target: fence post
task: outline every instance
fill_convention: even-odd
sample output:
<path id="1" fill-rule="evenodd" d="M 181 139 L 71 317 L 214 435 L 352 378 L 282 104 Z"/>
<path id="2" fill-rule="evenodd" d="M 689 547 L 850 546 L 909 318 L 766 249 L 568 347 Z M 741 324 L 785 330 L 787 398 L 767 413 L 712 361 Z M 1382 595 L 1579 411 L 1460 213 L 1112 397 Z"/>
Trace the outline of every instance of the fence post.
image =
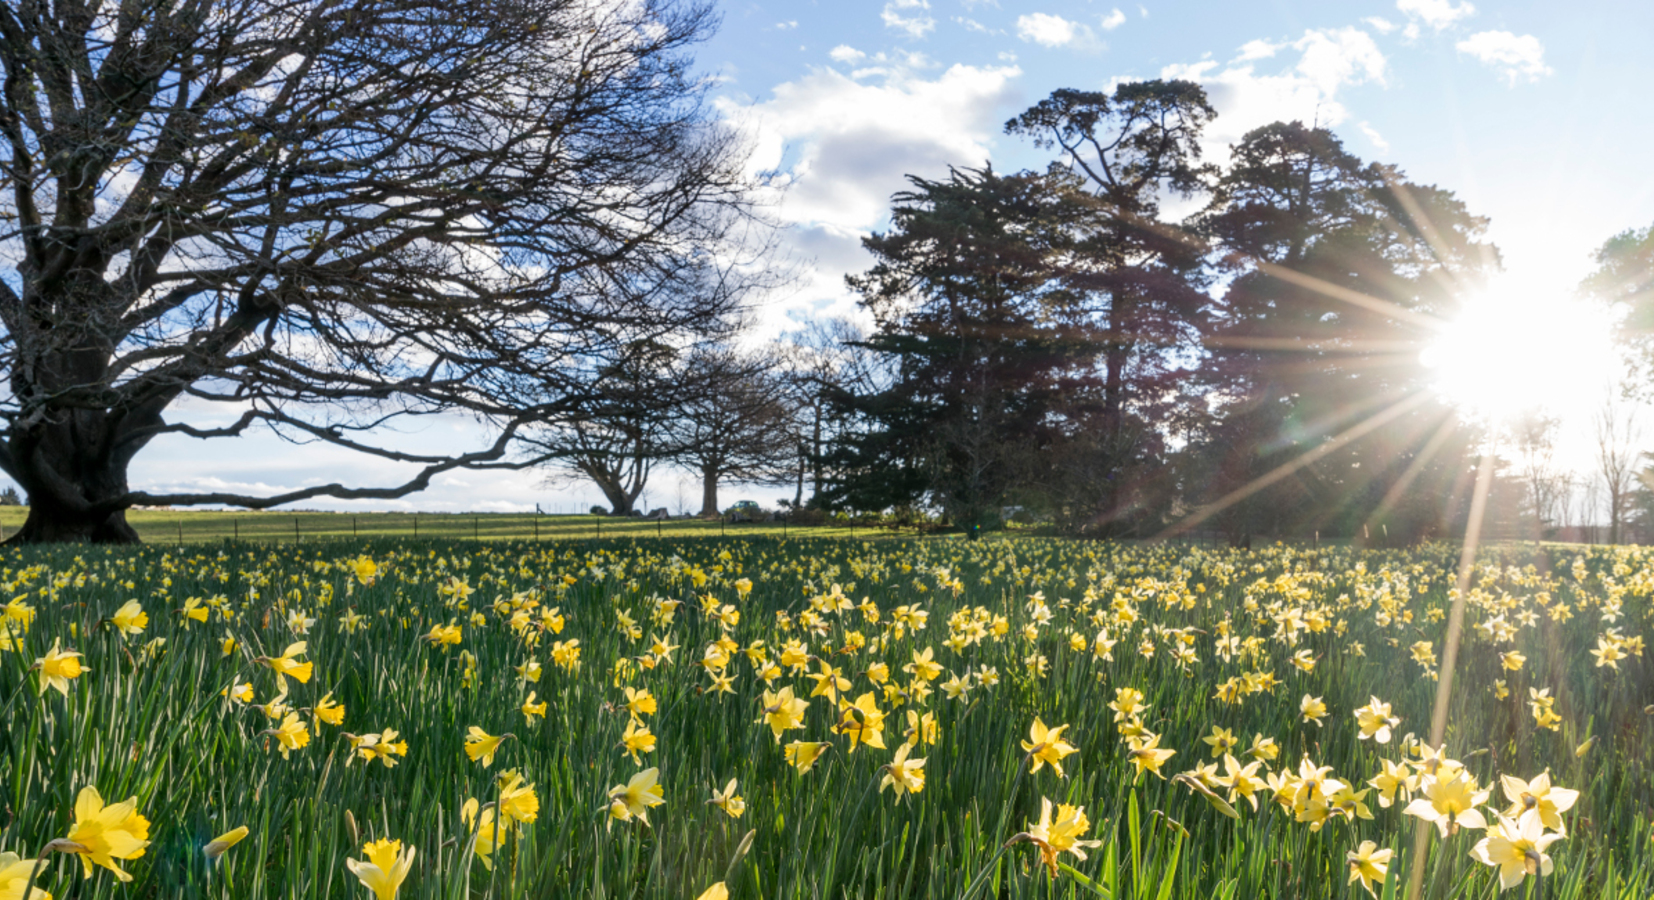
<path id="1" fill-rule="evenodd" d="M 538 520 L 539 516 L 536 514 L 532 521 L 533 521 L 533 526 L 534 538 L 537 542 L 539 539 Z"/>
<path id="2" fill-rule="evenodd" d="M 181 520 L 179 520 L 175 523 L 177 527 L 178 540 L 178 544 L 181 546 L 183 542 Z"/>
<path id="3" fill-rule="evenodd" d="M 479 524 L 479 520 L 477 516 L 473 516 L 473 534 L 474 540 L 480 540 Z"/>
<path id="4" fill-rule="evenodd" d="M 294 525 L 295 541 L 297 543 L 302 542 L 302 538 L 301 538 L 298 518 L 295 516 L 293 521 Z"/>
<path id="5" fill-rule="evenodd" d="M 233 532 L 235 540 L 239 541 L 239 519 L 232 519 Z"/>

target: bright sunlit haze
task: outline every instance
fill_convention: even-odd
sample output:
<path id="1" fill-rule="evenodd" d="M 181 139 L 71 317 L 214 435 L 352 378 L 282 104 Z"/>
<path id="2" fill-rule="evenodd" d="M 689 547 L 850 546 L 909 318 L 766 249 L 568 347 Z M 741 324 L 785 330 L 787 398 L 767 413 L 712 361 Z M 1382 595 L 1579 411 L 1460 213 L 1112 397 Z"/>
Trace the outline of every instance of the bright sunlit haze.
<path id="1" fill-rule="evenodd" d="M 1616 389 L 1625 364 L 1613 339 L 1613 315 L 1602 304 L 1571 296 L 1538 291 L 1518 279 L 1507 275 L 1464 301 L 1460 316 L 1443 324 L 1439 334 L 1421 355 L 1421 362 L 1433 372 L 1438 390 L 1468 414 L 1501 422 L 1531 411 L 1567 418 L 1573 425 L 1579 412 L 1590 413 L 1605 391 Z"/>

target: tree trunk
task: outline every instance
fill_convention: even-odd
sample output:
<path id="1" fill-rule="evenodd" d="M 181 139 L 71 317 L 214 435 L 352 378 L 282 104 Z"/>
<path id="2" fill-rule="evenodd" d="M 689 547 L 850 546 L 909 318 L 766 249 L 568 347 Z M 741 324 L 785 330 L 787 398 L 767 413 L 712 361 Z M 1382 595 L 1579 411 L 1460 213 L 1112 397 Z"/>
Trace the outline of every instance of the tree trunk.
<path id="1" fill-rule="evenodd" d="M 1104 536 L 1112 536 L 1116 530 L 1116 523 L 1123 513 L 1120 492 L 1122 465 L 1127 456 L 1121 452 L 1124 419 L 1125 375 L 1130 353 L 1125 334 L 1129 321 L 1127 308 L 1131 301 L 1117 289 L 1111 298 L 1108 317 L 1108 343 L 1105 350 L 1104 419 L 1104 444 L 1117 454 L 1115 467 L 1103 486 L 1104 517 L 1101 521 Z"/>
<path id="2" fill-rule="evenodd" d="M 612 515 L 619 516 L 628 516 L 632 514 L 635 496 L 629 494 L 618 482 L 594 477 L 593 479 L 611 506 Z"/>
<path id="3" fill-rule="evenodd" d="M 703 469 L 703 497 L 702 508 L 700 512 L 701 516 L 713 517 L 720 514 L 717 498 L 717 486 L 718 476 L 716 470 L 710 469 Z"/>
<path id="4" fill-rule="evenodd" d="M 117 504 L 128 492 L 126 468 L 137 447 L 148 441 L 141 438 L 121 440 L 123 429 L 115 424 L 131 425 L 130 420 L 116 419 L 100 409 L 62 412 L 59 419 L 19 431 L 4 447 L 5 468 L 27 494 L 29 511 L 23 527 L 6 543 L 140 543 L 140 538 L 124 517 L 126 508 Z"/>
<path id="5" fill-rule="evenodd" d="M 811 455 L 810 459 L 812 483 L 812 506 L 819 506 L 821 502 L 822 472 L 822 423 L 823 413 L 821 401 L 818 399 L 813 408 L 813 426 L 811 444 Z"/>
<path id="6" fill-rule="evenodd" d="M 806 457 L 807 449 L 804 443 L 800 442 L 799 448 L 800 456 L 796 477 L 796 485 L 792 508 L 797 509 L 802 506 L 803 498 L 803 490 L 808 462 Z"/>

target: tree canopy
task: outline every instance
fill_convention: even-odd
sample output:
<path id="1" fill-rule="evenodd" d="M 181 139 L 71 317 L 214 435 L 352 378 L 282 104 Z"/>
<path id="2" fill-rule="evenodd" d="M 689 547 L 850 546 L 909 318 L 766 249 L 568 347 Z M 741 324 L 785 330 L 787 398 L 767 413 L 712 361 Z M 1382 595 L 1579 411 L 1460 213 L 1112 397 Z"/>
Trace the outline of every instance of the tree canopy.
<path id="1" fill-rule="evenodd" d="M 464 4 L 426 0 L 107 0 L 57 4 L 24 0 L 0 8 L 0 254 L 12 268 L 0 281 L 0 467 L 28 491 L 31 508 L 21 539 L 134 540 L 122 512 L 134 504 L 219 503 L 263 507 L 314 497 L 400 497 L 454 467 L 519 466 L 510 445 L 523 425 L 577 409 L 590 393 L 594 374 L 640 340 L 682 340 L 724 334 L 745 287 L 741 239 L 757 227 L 738 141 L 710 115 L 689 51 L 715 23 L 708 6 L 670 0 L 487 0 Z M 323 441 L 416 467 L 408 482 L 379 488 L 326 484 L 266 497 L 211 492 L 156 495 L 128 489 L 126 466 L 151 440 L 168 433 L 204 438 L 239 435 L 258 424 L 298 441 Z M 464 455 L 429 455 L 375 442 L 377 432 L 398 419 L 458 410 L 489 424 L 493 442 Z M 183 398 L 234 411 L 229 425 L 195 424 L 175 410 Z"/>

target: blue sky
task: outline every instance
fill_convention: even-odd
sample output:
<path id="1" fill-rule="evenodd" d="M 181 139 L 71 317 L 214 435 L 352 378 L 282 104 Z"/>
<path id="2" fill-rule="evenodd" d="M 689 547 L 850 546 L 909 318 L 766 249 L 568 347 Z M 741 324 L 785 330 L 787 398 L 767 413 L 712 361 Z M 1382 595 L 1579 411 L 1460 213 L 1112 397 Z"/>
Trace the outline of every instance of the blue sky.
<path id="1" fill-rule="evenodd" d="M 1654 126 L 1644 94 L 1654 75 L 1646 41 L 1654 31 L 1654 3 L 1477 3 L 1442 0 L 1155 3 L 982 0 L 726 0 L 721 31 L 700 49 L 700 66 L 715 78 L 718 110 L 752 139 L 754 169 L 779 169 L 787 185 L 774 210 L 790 229 L 784 245 L 805 274 L 793 290 L 766 303 L 760 317 L 765 335 L 812 315 L 855 313 L 841 276 L 867 265 L 858 239 L 883 224 L 890 194 L 904 187 L 904 174 L 942 175 L 949 164 L 1013 169 L 1045 165 L 1046 153 L 999 132 L 1004 121 L 1057 88 L 1104 89 L 1119 80 L 1182 76 L 1205 84 L 1220 114 L 1208 132 L 1207 155 L 1221 163 L 1226 147 L 1249 129 L 1279 119 L 1317 120 L 1335 129 L 1354 154 L 1400 165 L 1412 180 L 1454 189 L 1474 213 L 1491 218 L 1490 236 L 1503 250 L 1508 276 L 1488 305 L 1506 325 L 1569 313 L 1569 293 L 1590 268 L 1591 250 L 1618 230 L 1654 224 L 1654 180 L 1647 173 Z M 267 437 L 243 439 L 228 459 L 221 442 L 158 441 L 133 464 L 134 487 L 278 489 L 320 481 L 393 484 L 400 472 L 324 447 L 293 448 Z M 547 485 L 539 474 L 460 473 L 403 502 L 332 506 L 457 509 L 583 508 L 599 498 L 589 486 Z M 476 436 L 465 422 L 444 420 L 407 436 L 422 448 L 457 447 Z M 678 477 L 667 472 L 646 495 L 648 505 L 678 506 Z M 772 503 L 781 488 L 726 491 Z"/>

